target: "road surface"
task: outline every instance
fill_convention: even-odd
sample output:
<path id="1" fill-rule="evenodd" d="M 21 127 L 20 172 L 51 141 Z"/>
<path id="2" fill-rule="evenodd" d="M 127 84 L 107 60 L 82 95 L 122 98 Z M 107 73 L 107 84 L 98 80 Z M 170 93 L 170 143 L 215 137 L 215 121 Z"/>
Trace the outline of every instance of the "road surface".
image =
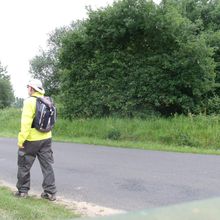
<path id="1" fill-rule="evenodd" d="M 66 198 L 81 202 L 87 202 L 106 207 L 129 211 L 139 210 L 196 200 L 216 197 L 220 196 L 220 156 L 177 153 L 129 149 L 69 143 L 53 143 L 53 148 L 55 161 L 54 168 L 56 176 L 56 181 L 59 195 Z M 12 184 L 16 185 L 17 159 L 17 152 L 16 139 L 0 138 L 0 179 Z M 31 189 L 38 192 L 42 191 L 41 185 L 42 176 L 37 159 L 31 171 Z"/>

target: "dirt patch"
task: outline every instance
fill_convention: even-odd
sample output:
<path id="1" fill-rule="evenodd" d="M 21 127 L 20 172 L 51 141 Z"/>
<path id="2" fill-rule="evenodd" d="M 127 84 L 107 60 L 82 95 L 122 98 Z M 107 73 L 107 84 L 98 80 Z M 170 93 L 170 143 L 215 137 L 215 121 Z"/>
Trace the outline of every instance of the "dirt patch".
<path id="1" fill-rule="evenodd" d="M 64 206 L 69 209 L 74 211 L 75 213 L 80 215 L 83 216 L 93 217 L 100 216 L 115 215 L 113 214 L 125 213 L 125 211 L 121 210 L 113 209 L 96 205 L 91 203 L 83 202 L 79 202 L 72 200 L 66 199 L 60 196 L 58 196 L 56 201 L 54 203 L 63 205 Z M 15 191 L 17 190 L 15 186 L 11 184 L 4 181 L 0 180 L 0 186 L 4 186 L 9 188 L 13 191 Z M 32 191 L 28 194 L 31 196 L 38 198 L 40 198 L 40 192 L 36 192 Z"/>
<path id="2" fill-rule="evenodd" d="M 56 203 L 61 204 L 68 208 L 69 209 L 75 210 L 77 213 L 83 216 L 87 216 L 91 217 L 102 216 L 112 215 L 121 213 L 125 213 L 124 211 L 120 210 L 113 209 L 105 207 L 103 207 L 93 204 L 85 202 L 79 202 L 68 200 L 58 197 Z"/>

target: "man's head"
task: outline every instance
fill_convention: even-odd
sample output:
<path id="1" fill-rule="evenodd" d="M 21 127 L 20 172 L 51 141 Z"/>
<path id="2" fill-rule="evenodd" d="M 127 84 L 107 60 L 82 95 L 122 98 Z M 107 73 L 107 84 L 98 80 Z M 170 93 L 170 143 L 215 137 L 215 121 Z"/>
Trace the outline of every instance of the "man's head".
<path id="1" fill-rule="evenodd" d="M 35 92 L 37 91 L 38 92 L 42 94 L 46 93 L 45 92 L 45 91 L 44 89 L 41 81 L 37 79 L 32 79 L 32 81 L 31 79 L 27 85 L 28 89 L 29 96 L 30 95 L 31 95 Z"/>

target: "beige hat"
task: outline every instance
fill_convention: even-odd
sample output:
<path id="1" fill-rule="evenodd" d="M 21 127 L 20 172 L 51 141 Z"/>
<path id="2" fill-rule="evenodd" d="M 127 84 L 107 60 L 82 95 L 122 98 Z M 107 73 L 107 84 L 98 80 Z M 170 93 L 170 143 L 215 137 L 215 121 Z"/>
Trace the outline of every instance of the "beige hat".
<path id="1" fill-rule="evenodd" d="M 34 89 L 42 94 L 46 93 L 45 92 L 45 90 L 44 89 L 41 81 L 37 79 L 33 79 L 29 81 L 28 86 L 32 87 Z"/>

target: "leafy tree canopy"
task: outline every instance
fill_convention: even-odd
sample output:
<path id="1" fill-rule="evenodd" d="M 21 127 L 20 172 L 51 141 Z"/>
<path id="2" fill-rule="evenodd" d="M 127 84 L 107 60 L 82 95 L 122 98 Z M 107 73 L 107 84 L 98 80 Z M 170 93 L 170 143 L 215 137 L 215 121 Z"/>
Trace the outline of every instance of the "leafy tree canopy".
<path id="1" fill-rule="evenodd" d="M 10 77 L 7 73 L 6 67 L 3 67 L 0 61 L 0 109 L 11 106 L 14 100 L 14 95 L 12 86 L 10 82 Z"/>
<path id="2" fill-rule="evenodd" d="M 220 85 L 220 19 L 219 15 L 220 5 L 220 0 L 164 0 L 158 5 L 151 0 L 119 0 L 114 2 L 112 6 L 95 10 L 88 9 L 88 19 L 72 23 L 69 27 L 58 29 L 53 32 L 48 41 L 49 50 L 43 51 L 31 61 L 31 71 L 34 76 L 42 79 L 48 92 L 60 94 L 66 117 L 97 117 L 113 115 L 120 116 L 145 116 L 153 114 L 171 115 L 175 113 L 185 114 L 189 112 L 196 113 L 204 112 L 211 113 L 220 113 Z"/>
<path id="3" fill-rule="evenodd" d="M 213 58 L 215 54 L 214 45 L 208 44 L 207 35 L 201 30 L 205 26 L 203 21 L 192 19 L 194 12 L 183 11 L 185 4 L 190 5 L 193 1 L 181 1 L 182 6 L 178 6 L 180 1 L 171 0 L 163 1 L 158 7 L 153 1 L 139 0 L 121 0 L 106 8 L 95 11 L 88 10 L 89 18 L 79 29 L 70 31 L 63 40 L 60 55 L 60 67 L 63 71 L 63 78 L 62 85 L 67 113 L 71 117 L 79 116 L 83 117 L 117 115 L 124 116 L 147 115 L 149 111 L 158 112 L 164 115 L 169 115 L 176 112 L 180 113 L 197 112 L 202 111 L 204 104 L 215 89 L 216 63 Z"/>

